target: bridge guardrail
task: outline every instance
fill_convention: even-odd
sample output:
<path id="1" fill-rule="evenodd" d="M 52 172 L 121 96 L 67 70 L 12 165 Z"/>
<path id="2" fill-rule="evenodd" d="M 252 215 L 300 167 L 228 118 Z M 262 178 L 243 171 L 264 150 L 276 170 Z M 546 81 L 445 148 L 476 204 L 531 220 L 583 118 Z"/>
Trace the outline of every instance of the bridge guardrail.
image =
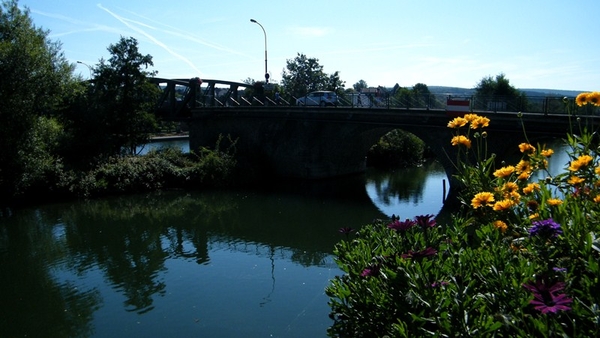
<path id="1" fill-rule="evenodd" d="M 357 104 L 352 94 L 340 93 L 338 97 L 339 102 L 338 107 L 357 109 L 366 108 L 397 109 L 445 109 L 448 98 L 470 100 L 470 111 L 513 112 L 542 113 L 546 115 L 553 114 L 565 114 L 569 112 L 579 115 L 600 115 L 600 108 L 590 105 L 579 107 L 575 104 L 573 96 L 565 102 L 563 97 L 555 96 L 521 96 L 513 98 L 499 96 L 455 95 L 451 93 L 414 95 L 390 95 L 386 91 L 380 95 L 372 94 L 362 94 L 368 99 L 366 104 Z M 157 105 L 157 111 L 165 117 L 173 119 L 190 117 L 192 109 L 196 109 L 220 107 L 224 108 L 246 106 L 296 106 L 296 98 L 292 96 L 288 97 L 280 96 L 276 98 L 274 93 L 264 93 L 263 87 L 255 87 L 248 84 L 224 81 L 212 80 L 195 81 L 178 79 L 174 80 L 157 79 L 153 82 L 158 84 L 163 91 L 160 101 Z"/>

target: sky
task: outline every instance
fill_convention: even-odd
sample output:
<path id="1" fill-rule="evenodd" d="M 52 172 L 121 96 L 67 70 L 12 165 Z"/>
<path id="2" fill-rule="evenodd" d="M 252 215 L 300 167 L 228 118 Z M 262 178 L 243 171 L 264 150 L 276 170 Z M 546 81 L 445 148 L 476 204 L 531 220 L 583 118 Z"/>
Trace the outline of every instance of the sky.
<path id="1" fill-rule="evenodd" d="M 293 61 L 300 53 L 317 60 L 328 75 L 337 71 L 348 89 L 362 79 L 371 87 L 413 86 L 418 83 L 434 86 L 474 88 L 483 78 L 503 73 L 513 86 L 520 89 L 534 88 L 585 91 L 600 91 L 600 23 L 597 0 L 547 1 L 525 0 L 425 0 L 413 1 L 397 0 L 360 1 L 350 0 L 256 1 L 150 0 L 19 0 L 19 5 L 29 9 L 35 26 L 49 31 L 48 39 L 61 42 L 65 57 L 77 66 L 75 73 L 87 78 L 90 74 L 86 65 L 95 66 L 102 59 L 110 58 L 108 47 L 119 42 L 121 37 L 137 39 L 140 53 L 151 55 L 158 77 L 170 79 L 195 77 L 240 82 L 248 79 L 263 80 L 265 71 L 265 38 L 266 34 L 267 66 L 272 82 L 280 82 L 288 61 Z"/>

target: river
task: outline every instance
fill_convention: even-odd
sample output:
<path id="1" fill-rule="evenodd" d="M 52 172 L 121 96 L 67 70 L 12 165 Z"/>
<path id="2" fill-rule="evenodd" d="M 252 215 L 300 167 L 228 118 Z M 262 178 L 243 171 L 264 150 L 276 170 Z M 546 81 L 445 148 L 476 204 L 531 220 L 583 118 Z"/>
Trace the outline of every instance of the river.
<path id="1" fill-rule="evenodd" d="M 388 218 L 393 214 L 408 218 L 423 214 L 438 214 L 442 206 L 445 175 L 439 165 L 434 162 L 421 167 L 388 172 L 369 170 L 366 174 L 348 178 L 264 188 L 260 191 L 228 190 L 193 192 L 166 192 L 65 203 L 51 203 L 19 210 L 2 210 L 0 229 L 0 332 L 7 337 L 325 337 L 331 323 L 325 288 L 333 277 L 342 273 L 337 267 L 332 254 L 335 243 L 344 237 L 338 230 L 343 227 L 359 228 L 377 218 Z"/>

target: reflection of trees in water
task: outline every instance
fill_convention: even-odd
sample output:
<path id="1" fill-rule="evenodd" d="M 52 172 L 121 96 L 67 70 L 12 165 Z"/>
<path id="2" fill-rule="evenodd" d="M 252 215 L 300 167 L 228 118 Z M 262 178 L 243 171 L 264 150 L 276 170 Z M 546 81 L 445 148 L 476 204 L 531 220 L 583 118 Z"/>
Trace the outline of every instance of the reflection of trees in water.
<path id="1" fill-rule="evenodd" d="M 392 204 L 393 199 L 402 202 L 407 202 L 418 203 L 422 200 L 426 185 L 428 176 L 434 171 L 442 171 L 441 166 L 436 162 L 430 162 L 421 167 L 415 167 L 399 169 L 397 172 L 392 172 L 372 170 L 369 175 L 368 184 L 373 186 L 376 192 L 378 199 L 387 205 Z"/>
<path id="2" fill-rule="evenodd" d="M 167 259 L 181 258 L 203 264 L 209 260 L 209 245 L 233 246 L 230 249 L 270 258 L 274 263 L 277 259 L 295 262 L 304 266 L 336 266 L 326 259 L 340 236 L 337 230 L 342 226 L 359 227 L 380 214 L 376 207 L 352 199 L 342 202 L 328 196 L 313 198 L 277 193 L 243 193 L 219 192 L 193 193 L 174 192 L 142 196 L 130 196 L 39 208 L 38 214 L 27 212 L 29 219 L 19 221 L 16 215 L 11 216 L 11 225 L 0 227 L 0 282 L 3 287 L 0 293 L 0 328 L 14 336 L 35 335 L 40 333 L 65 332 L 64 336 L 91 336 L 92 315 L 102 301 L 98 290 L 77 290 L 67 281 L 60 285 L 54 282 L 50 270 L 54 267 L 63 280 L 73 273 L 82 276 L 89 271 L 100 271 L 115 290 L 125 296 L 125 310 L 143 313 L 152 309 L 155 297 L 165 294 L 166 286 L 163 277 Z"/>
<path id="3" fill-rule="evenodd" d="M 91 325 L 93 312 L 98 309 L 102 301 L 97 289 L 81 290 L 71 282 L 58 283 L 52 275 L 54 268 L 64 263 L 67 254 L 64 250 L 63 243 L 57 243 L 52 230 L 57 221 L 44 214 L 27 213 L 27 218 L 23 218 L 24 212 L 15 212 L 10 219 L 3 220 L 0 233 L 0 332 L 7 337 L 43 336 L 48 337 L 89 337 L 93 332 Z"/>
<path id="4" fill-rule="evenodd" d="M 125 304 L 128 311 L 146 312 L 152 309 L 153 297 L 164 294 L 166 286 L 164 282 L 159 280 L 160 272 L 165 269 L 164 262 L 169 257 L 193 258 L 200 264 L 208 260 L 206 229 L 196 224 L 200 214 L 209 217 L 219 214 L 212 208 L 220 208 L 224 205 L 217 203 L 206 205 L 179 193 L 174 199 L 159 195 L 151 196 L 128 197 L 106 200 L 89 201 L 65 217 L 67 243 L 75 258 L 72 265 L 79 271 L 84 271 L 93 266 L 98 266 L 114 286 L 126 296 Z M 182 219 L 189 220 L 182 223 Z M 192 249 L 186 249 L 191 245 Z"/>

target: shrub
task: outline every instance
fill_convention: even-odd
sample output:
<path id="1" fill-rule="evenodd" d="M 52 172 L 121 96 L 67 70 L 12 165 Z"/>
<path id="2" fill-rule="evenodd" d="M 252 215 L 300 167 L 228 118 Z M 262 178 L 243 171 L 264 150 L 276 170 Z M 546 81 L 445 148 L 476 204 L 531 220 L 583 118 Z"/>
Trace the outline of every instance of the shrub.
<path id="1" fill-rule="evenodd" d="M 413 134 L 400 130 L 396 129 L 383 136 L 369 151 L 367 157 L 368 166 L 383 168 L 393 168 L 406 167 L 422 163 L 425 151 L 425 143 Z"/>

